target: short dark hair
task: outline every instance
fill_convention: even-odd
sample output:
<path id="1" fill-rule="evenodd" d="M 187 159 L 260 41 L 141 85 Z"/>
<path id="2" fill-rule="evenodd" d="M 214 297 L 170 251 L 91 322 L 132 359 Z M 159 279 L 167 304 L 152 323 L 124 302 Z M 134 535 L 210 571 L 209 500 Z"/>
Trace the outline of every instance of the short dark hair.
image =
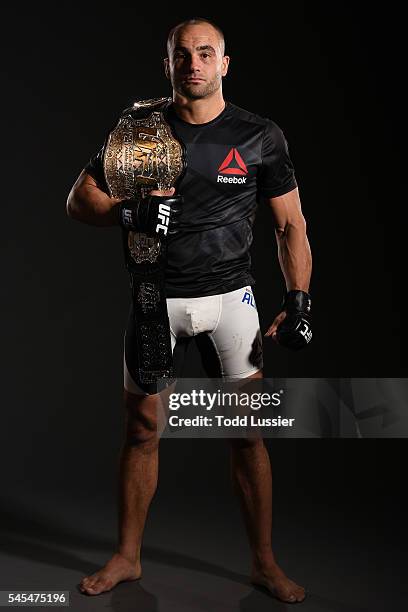
<path id="1" fill-rule="evenodd" d="M 206 18 L 197 17 L 186 20 L 178 24 L 171 29 L 168 35 L 167 44 L 167 52 L 170 56 L 170 49 L 175 37 L 176 33 L 185 26 L 194 25 L 201 23 L 206 23 L 212 26 L 217 32 L 219 36 L 221 44 L 222 55 L 225 55 L 225 40 L 223 32 L 219 26 L 210 20 Z"/>

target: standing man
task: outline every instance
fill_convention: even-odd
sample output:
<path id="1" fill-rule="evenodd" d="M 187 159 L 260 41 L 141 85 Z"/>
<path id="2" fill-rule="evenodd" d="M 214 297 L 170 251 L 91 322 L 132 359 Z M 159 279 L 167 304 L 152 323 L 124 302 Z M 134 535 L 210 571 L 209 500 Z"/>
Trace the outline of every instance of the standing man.
<path id="1" fill-rule="evenodd" d="M 254 282 L 250 272 L 249 250 L 252 240 L 252 226 L 258 201 L 266 201 L 272 209 L 280 264 L 286 283 L 287 292 L 282 308 L 265 335 L 288 347 L 299 348 L 309 341 L 311 255 L 294 172 L 283 133 L 274 122 L 242 109 L 223 99 L 222 80 L 227 74 L 230 58 L 225 55 L 224 35 L 217 25 L 199 17 L 174 26 L 169 35 L 164 68 L 173 90 L 172 99 L 163 104 L 163 112 L 176 138 L 184 143 L 186 152 L 186 170 L 175 190 L 152 191 L 139 208 L 139 203 L 109 197 L 103 172 L 103 147 L 82 171 L 68 196 L 67 211 L 70 217 L 95 226 L 120 225 L 124 229 L 144 232 L 154 224 L 160 202 L 170 206 L 170 229 L 167 246 L 166 293 L 173 350 L 178 337 L 207 332 L 219 357 L 222 376 L 231 379 L 262 378 L 262 339 L 254 300 L 244 299 Z M 144 526 L 149 506 L 156 489 L 158 472 L 157 389 L 138 380 L 137 354 L 134 348 L 134 322 L 131 308 L 124 344 L 124 400 L 126 411 L 126 437 L 120 454 L 119 539 L 117 551 L 102 569 L 82 580 L 80 589 L 86 594 L 96 594 L 112 589 L 119 581 L 139 579 L 141 575 L 140 552 Z M 304 600 L 305 590 L 287 577 L 276 562 L 271 545 L 272 487 L 269 457 L 262 439 L 229 439 L 233 485 L 240 499 L 252 553 L 252 582 L 265 587 L 280 600 L 294 603 Z"/>

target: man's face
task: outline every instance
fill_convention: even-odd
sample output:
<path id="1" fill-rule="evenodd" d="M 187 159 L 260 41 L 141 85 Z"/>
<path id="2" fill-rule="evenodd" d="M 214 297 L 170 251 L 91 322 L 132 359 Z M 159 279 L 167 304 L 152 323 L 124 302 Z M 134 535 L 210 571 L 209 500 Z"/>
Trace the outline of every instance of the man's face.
<path id="1" fill-rule="evenodd" d="M 164 60 L 166 76 L 170 79 L 174 90 L 188 99 L 198 99 L 207 97 L 221 87 L 222 77 L 226 75 L 229 63 L 229 57 L 222 55 L 221 42 L 216 31 L 210 24 L 203 23 L 184 27 L 177 32 L 168 58 Z"/>

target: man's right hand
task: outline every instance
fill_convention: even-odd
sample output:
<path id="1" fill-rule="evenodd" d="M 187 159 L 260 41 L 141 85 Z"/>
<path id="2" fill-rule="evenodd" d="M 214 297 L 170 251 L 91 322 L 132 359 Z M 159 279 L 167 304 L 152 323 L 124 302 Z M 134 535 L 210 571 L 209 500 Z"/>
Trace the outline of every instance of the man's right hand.
<path id="1" fill-rule="evenodd" d="M 179 195 L 174 195 L 175 189 L 172 188 L 168 190 L 152 190 L 146 197 L 139 200 L 135 199 L 124 200 L 120 203 L 119 218 L 119 222 L 121 226 L 128 230 L 145 233 L 152 236 L 164 237 L 177 233 L 179 226 L 179 220 L 182 210 L 183 196 Z"/>

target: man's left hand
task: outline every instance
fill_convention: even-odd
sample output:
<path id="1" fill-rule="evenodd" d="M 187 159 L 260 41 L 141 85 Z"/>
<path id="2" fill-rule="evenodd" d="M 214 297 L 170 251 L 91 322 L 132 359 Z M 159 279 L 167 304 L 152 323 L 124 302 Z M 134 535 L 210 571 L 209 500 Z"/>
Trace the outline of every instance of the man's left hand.
<path id="1" fill-rule="evenodd" d="M 286 317 L 286 312 L 282 310 L 275 318 L 273 322 L 270 326 L 267 331 L 264 335 L 264 337 L 268 337 L 272 336 L 273 340 L 277 342 L 276 333 L 277 335 L 277 329 L 280 324 Z"/>
<path id="2" fill-rule="evenodd" d="M 271 336 L 279 344 L 293 350 L 298 350 L 305 347 L 312 340 L 311 315 L 311 302 L 310 295 L 306 292 L 298 290 L 290 290 L 286 295 L 283 301 L 283 306 L 285 310 L 279 313 L 265 335 L 266 337 Z"/>

